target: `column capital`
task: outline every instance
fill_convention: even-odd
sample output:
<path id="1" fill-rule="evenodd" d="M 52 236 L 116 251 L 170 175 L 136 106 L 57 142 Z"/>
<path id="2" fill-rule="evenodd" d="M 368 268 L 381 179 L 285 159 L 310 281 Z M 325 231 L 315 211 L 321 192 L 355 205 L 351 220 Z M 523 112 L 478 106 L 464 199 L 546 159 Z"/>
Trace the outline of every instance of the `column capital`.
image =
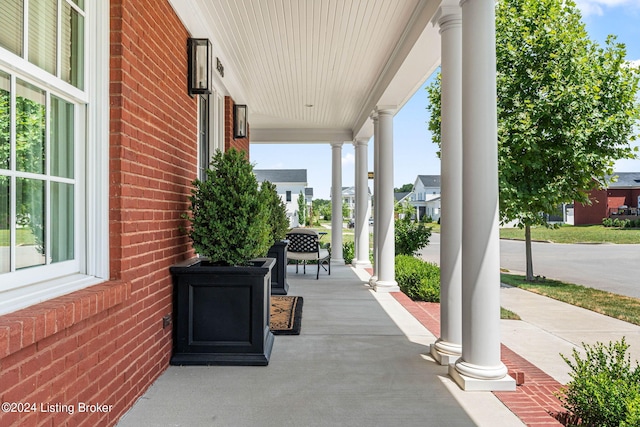
<path id="1" fill-rule="evenodd" d="M 330 144 L 332 148 L 342 148 L 342 147 L 344 143 L 342 142 L 331 142 Z"/>
<path id="2" fill-rule="evenodd" d="M 375 122 L 378 120 L 378 112 L 374 110 L 370 115 L 369 118 Z"/>
<path id="3" fill-rule="evenodd" d="M 369 138 L 358 138 L 353 141 L 353 146 L 357 148 L 357 147 L 362 146 L 366 147 L 368 146 Z"/>
<path id="4" fill-rule="evenodd" d="M 395 105 L 380 105 L 376 106 L 375 111 L 376 112 L 378 116 L 385 115 L 393 115 L 395 114 L 397 110 L 397 106 Z"/>
<path id="5" fill-rule="evenodd" d="M 447 3 L 446 0 L 438 9 L 432 20 L 433 26 L 438 25 L 440 28 L 440 33 L 454 27 L 461 27 L 462 23 L 461 5 L 464 0 L 458 4 L 451 2 Z"/>

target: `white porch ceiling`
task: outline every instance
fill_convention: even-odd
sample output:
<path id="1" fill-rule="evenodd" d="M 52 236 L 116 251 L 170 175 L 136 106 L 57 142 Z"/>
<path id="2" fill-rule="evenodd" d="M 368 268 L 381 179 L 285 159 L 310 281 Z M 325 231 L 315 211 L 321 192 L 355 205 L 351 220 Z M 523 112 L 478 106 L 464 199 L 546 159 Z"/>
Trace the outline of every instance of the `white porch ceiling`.
<path id="1" fill-rule="evenodd" d="M 252 143 L 267 142 L 316 142 L 349 141 L 357 137 L 370 137 L 372 132 L 368 117 L 376 105 L 402 106 L 439 64 L 440 46 L 438 31 L 430 22 L 440 2 L 436 0 L 169 0 L 193 37 L 205 37 L 212 40 L 214 57 L 220 57 L 225 69 L 225 76 L 218 80 L 237 103 L 248 104 Z"/>

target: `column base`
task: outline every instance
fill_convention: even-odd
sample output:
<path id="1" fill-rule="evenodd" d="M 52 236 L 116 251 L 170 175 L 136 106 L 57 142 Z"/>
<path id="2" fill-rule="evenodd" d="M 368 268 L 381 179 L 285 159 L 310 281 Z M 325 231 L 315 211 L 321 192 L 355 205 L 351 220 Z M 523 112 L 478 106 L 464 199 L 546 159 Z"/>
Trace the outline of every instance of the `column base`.
<path id="1" fill-rule="evenodd" d="M 358 260 L 353 262 L 354 267 L 359 268 L 372 268 L 372 264 L 368 261 Z"/>
<path id="2" fill-rule="evenodd" d="M 514 379 L 507 374 L 507 370 L 505 366 L 501 364 L 502 366 L 496 370 L 487 370 L 481 369 L 479 370 L 494 372 L 502 372 L 504 368 L 504 375 L 500 378 L 481 378 L 468 376 L 460 372 L 460 369 L 464 369 L 464 362 L 460 359 L 457 363 L 449 365 L 448 375 L 459 385 L 457 386 L 466 391 L 516 391 L 516 383 Z M 474 366 L 471 371 L 478 371 L 480 367 Z"/>
<path id="3" fill-rule="evenodd" d="M 375 291 L 378 292 L 400 292 L 400 289 L 396 281 L 391 281 L 377 280 L 373 286 Z"/>
<path id="4" fill-rule="evenodd" d="M 461 345 L 446 342 L 439 339 L 435 343 L 430 345 L 430 353 L 435 360 L 441 365 L 450 365 L 456 362 L 461 356 Z"/>
<path id="5" fill-rule="evenodd" d="M 376 275 L 372 276 L 371 276 L 369 280 L 369 286 L 374 287 L 376 282 L 377 282 L 378 278 L 378 276 Z"/>

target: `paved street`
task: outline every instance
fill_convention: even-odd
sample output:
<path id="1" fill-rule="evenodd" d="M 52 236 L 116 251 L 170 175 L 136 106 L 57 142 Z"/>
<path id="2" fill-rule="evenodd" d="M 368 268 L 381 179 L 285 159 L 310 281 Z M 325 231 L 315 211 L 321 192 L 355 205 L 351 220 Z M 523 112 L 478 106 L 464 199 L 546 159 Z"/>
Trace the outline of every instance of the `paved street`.
<path id="1" fill-rule="evenodd" d="M 532 244 L 534 274 L 628 296 L 640 298 L 640 245 L 588 244 L 557 244 L 534 242 Z M 525 246 L 523 241 L 501 240 L 501 266 L 513 272 L 525 272 Z M 439 263 L 440 233 L 433 233 L 429 245 L 422 250 L 422 257 L 427 260 Z"/>

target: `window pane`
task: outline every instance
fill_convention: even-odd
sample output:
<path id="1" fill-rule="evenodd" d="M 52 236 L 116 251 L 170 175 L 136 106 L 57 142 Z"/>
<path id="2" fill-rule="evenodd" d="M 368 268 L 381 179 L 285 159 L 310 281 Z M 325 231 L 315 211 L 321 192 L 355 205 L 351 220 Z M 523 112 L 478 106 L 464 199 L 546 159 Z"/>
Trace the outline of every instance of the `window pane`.
<path id="1" fill-rule="evenodd" d="M 10 165 L 10 115 L 11 111 L 10 100 L 10 80 L 9 75 L 0 71 L 0 169 L 9 169 Z"/>
<path id="2" fill-rule="evenodd" d="M 52 95 L 51 100 L 51 115 L 50 119 L 51 133 L 50 137 L 51 151 L 50 156 L 51 160 L 51 174 L 55 176 L 70 178 L 74 178 L 74 105 Z"/>
<path id="3" fill-rule="evenodd" d="M 23 17 L 24 11 L 23 0 L 2 0 L 0 3 L 0 16 L 2 20 L 2 24 L 3 28 L 0 32 L 0 45 L 19 56 L 23 56 Z"/>
<path id="4" fill-rule="evenodd" d="M 82 16 L 67 3 L 64 2 L 62 16 L 62 48 L 62 73 L 61 78 L 65 81 L 81 89 L 84 89 L 84 17 Z"/>
<path id="5" fill-rule="evenodd" d="M 10 271 L 10 184 L 9 177 L 0 175 L 0 273 L 5 273 Z"/>
<path id="6" fill-rule="evenodd" d="M 34 64 L 55 75 L 56 74 L 57 42 L 57 0 L 39 0 L 29 2 L 29 61 Z"/>
<path id="7" fill-rule="evenodd" d="M 17 213 L 16 222 L 16 268 L 22 268 L 45 264 L 45 247 L 44 238 L 45 212 L 44 208 L 45 192 L 44 181 L 32 179 L 20 178 L 16 178 L 16 209 Z"/>
<path id="8" fill-rule="evenodd" d="M 74 186 L 70 184 L 51 182 L 51 248 L 52 262 L 58 262 L 74 259 Z"/>
<path id="9" fill-rule="evenodd" d="M 45 107 L 46 97 L 44 91 L 30 84 L 17 80 L 17 87 L 16 112 L 17 119 L 16 126 L 16 144 L 17 170 L 22 171 L 36 173 L 44 173 L 45 149 L 45 116 L 46 112 Z"/>

